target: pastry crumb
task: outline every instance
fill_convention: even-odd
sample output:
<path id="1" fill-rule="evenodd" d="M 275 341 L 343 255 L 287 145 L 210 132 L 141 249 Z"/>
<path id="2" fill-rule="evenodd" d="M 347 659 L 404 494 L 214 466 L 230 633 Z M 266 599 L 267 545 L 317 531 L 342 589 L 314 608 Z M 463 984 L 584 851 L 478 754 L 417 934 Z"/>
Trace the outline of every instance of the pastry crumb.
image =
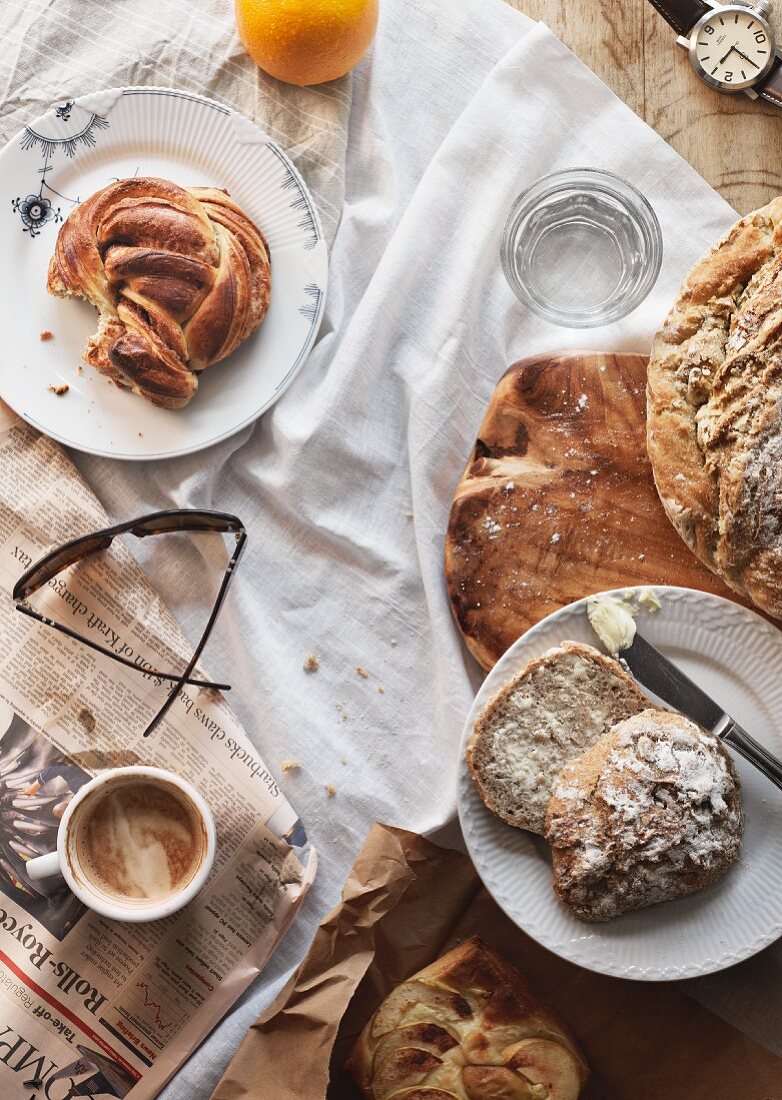
<path id="1" fill-rule="evenodd" d="M 383 685 L 378 685 L 377 690 L 379 694 L 383 694 L 385 693 L 385 689 Z"/>
<path id="2" fill-rule="evenodd" d="M 394 647 L 397 645 L 397 641 L 395 638 L 391 638 L 390 643 L 391 646 Z"/>
<path id="3" fill-rule="evenodd" d="M 280 766 L 282 771 L 286 773 L 292 771 L 300 770 L 301 766 L 300 762 L 295 759 L 286 759 L 281 762 Z"/>
<path id="4" fill-rule="evenodd" d="M 55 385 L 49 384 L 47 387 L 48 390 L 58 396 L 61 396 L 65 394 L 69 391 L 69 385 L 63 383 Z"/>
<path id="5" fill-rule="evenodd" d="M 54 336 L 53 331 L 45 330 L 40 333 L 40 341 L 45 342 L 50 341 Z"/>
<path id="6" fill-rule="evenodd" d="M 76 365 L 74 369 L 76 374 L 80 375 L 82 373 L 83 369 L 83 365 L 80 363 Z"/>
<path id="7" fill-rule="evenodd" d="M 305 672 L 316 672 L 319 668 L 319 659 L 313 652 L 306 657 L 303 666 Z"/>
<path id="8" fill-rule="evenodd" d="M 337 792 L 336 787 L 333 783 L 325 783 L 325 789 L 328 796 L 331 797 L 335 796 Z"/>
<path id="9" fill-rule="evenodd" d="M 340 758 L 340 763 L 343 765 L 347 765 L 347 758 L 343 756 L 343 757 Z"/>
<path id="10" fill-rule="evenodd" d="M 364 679 L 368 678 L 369 674 L 365 668 L 361 666 L 357 666 L 356 671 L 359 677 Z"/>

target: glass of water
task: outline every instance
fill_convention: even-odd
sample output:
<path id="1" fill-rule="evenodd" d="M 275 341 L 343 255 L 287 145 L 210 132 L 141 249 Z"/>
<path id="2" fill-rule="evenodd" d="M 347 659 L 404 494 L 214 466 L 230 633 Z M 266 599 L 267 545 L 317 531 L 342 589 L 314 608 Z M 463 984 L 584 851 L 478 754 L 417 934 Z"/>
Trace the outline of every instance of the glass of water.
<path id="1" fill-rule="evenodd" d="M 662 237 L 658 219 L 645 197 L 628 182 L 609 172 L 577 167 L 544 176 L 520 195 L 511 209 L 502 238 L 501 251 L 502 266 L 511 288 L 523 304 L 553 324 L 577 328 L 604 325 L 624 317 L 644 300 L 658 277 L 662 259 Z"/>

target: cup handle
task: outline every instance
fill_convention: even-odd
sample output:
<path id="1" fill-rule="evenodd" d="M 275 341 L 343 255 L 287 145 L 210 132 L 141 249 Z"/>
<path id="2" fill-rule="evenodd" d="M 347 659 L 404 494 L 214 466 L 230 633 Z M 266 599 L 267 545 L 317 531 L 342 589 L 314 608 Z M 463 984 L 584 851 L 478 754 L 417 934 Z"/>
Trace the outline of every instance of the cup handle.
<path id="1" fill-rule="evenodd" d="M 60 873 L 59 858 L 56 851 L 29 860 L 25 865 L 25 869 L 29 878 L 34 881 L 50 877 Z"/>

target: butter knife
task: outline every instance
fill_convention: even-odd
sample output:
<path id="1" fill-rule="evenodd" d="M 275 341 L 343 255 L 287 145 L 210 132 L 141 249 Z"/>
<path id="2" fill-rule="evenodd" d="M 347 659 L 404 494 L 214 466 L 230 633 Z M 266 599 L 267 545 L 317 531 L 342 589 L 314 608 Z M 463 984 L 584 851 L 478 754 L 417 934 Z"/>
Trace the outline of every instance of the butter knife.
<path id="1" fill-rule="evenodd" d="M 620 659 L 627 664 L 635 679 L 671 706 L 689 717 L 708 732 L 719 738 L 751 763 L 782 791 L 782 762 L 767 750 L 749 734 L 709 696 L 642 636 L 636 633 L 632 645 L 620 651 Z"/>

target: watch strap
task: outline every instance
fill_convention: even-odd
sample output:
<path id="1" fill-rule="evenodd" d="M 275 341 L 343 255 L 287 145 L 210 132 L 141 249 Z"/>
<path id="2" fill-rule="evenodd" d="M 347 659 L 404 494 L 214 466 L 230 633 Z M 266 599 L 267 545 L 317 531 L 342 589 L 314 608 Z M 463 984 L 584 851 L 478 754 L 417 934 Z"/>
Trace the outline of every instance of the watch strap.
<path id="1" fill-rule="evenodd" d="M 692 28 L 707 12 L 711 10 L 710 6 L 700 0 L 649 0 L 654 7 L 673 28 L 678 34 L 686 36 Z"/>
<path id="2" fill-rule="evenodd" d="M 769 75 L 765 78 L 761 84 L 755 86 L 754 90 L 759 97 L 771 103 L 778 108 L 782 108 L 782 59 L 778 54 Z"/>

